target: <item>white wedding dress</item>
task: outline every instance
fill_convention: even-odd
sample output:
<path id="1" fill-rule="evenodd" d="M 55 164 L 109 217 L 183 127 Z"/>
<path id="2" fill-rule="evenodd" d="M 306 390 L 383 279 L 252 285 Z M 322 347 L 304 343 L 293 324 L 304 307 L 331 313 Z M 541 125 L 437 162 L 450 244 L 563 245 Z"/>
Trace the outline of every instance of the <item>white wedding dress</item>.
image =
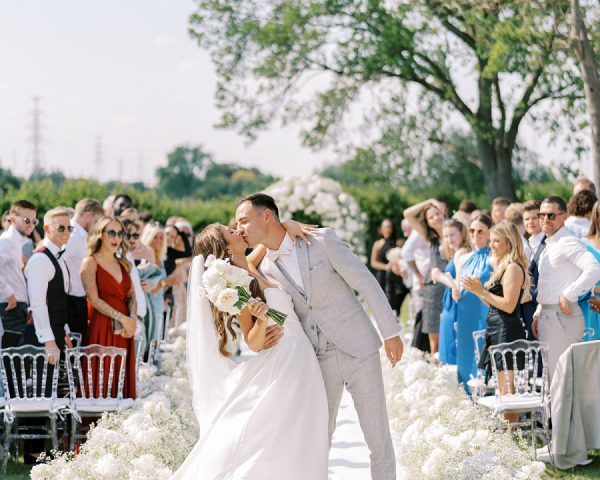
<path id="1" fill-rule="evenodd" d="M 328 409 L 323 379 L 314 351 L 301 326 L 288 293 L 278 288 L 270 288 L 264 291 L 268 305 L 288 315 L 284 325 L 284 335 L 276 346 L 260 352 L 249 360 L 239 365 L 220 355 L 198 349 L 217 348 L 215 327 L 206 301 L 191 293 L 189 307 L 192 315 L 188 315 L 188 371 L 194 394 L 194 405 L 200 426 L 200 438 L 188 457 L 172 478 L 195 480 L 281 480 L 326 480 L 328 472 Z M 199 265 L 193 265 L 190 274 L 191 291 L 198 283 Z"/>

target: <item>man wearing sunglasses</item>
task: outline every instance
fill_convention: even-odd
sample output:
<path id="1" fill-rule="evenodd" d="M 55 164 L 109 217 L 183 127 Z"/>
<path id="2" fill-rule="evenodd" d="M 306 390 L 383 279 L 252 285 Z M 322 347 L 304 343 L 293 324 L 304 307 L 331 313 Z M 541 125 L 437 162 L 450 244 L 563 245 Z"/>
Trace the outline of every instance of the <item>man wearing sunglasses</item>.
<path id="1" fill-rule="evenodd" d="M 71 346 L 69 341 L 66 337 L 69 332 L 68 325 L 69 310 L 67 303 L 67 293 L 69 289 L 69 272 L 63 257 L 63 247 L 67 244 L 73 228 L 70 224 L 69 212 L 64 208 L 58 207 L 48 211 L 44 216 L 44 227 L 45 236 L 42 247 L 36 251 L 27 264 L 25 271 L 33 321 L 33 325 L 28 325 L 25 336 L 26 343 L 37 345 L 43 345 L 49 358 L 49 363 L 55 364 L 67 344 Z"/>
<path id="2" fill-rule="evenodd" d="M 584 333 L 584 318 L 581 310 L 577 303 L 578 298 L 592 288 L 600 279 L 600 265 L 580 240 L 573 235 L 564 225 L 568 215 L 565 201 L 557 195 L 545 198 L 540 207 L 539 216 L 541 227 L 547 237 L 546 246 L 540 256 L 538 267 L 539 275 L 537 295 L 538 305 L 534 314 L 532 328 L 533 332 L 540 340 L 549 344 L 548 365 L 551 380 L 560 355 L 572 344 L 580 341 Z"/>
<path id="3" fill-rule="evenodd" d="M 84 258 L 87 254 L 88 233 L 104 213 L 103 207 L 97 200 L 90 198 L 84 198 L 75 205 L 75 213 L 70 222 L 74 230 L 65 248 L 64 259 L 71 275 L 70 291 L 67 298 L 69 310 L 69 327 L 72 332 L 80 333 L 84 339 L 87 330 L 88 320 L 88 314 L 86 296 L 79 271 Z"/>
<path id="4" fill-rule="evenodd" d="M 25 331 L 28 305 L 28 295 L 26 281 L 23 272 L 24 263 L 23 248 L 38 222 L 36 216 L 36 206 L 27 200 L 19 200 L 10 207 L 9 214 L 10 226 L 0 237 L 0 317 L 3 329 L 17 332 L 22 335 Z M 19 338 L 14 341 L 20 343 Z"/>

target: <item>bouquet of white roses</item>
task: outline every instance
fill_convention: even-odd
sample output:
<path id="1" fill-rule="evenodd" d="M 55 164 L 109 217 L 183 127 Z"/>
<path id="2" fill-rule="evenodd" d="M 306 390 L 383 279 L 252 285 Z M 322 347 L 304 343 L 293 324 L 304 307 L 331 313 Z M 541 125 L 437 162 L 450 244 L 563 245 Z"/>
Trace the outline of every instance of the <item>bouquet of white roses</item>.
<path id="1" fill-rule="evenodd" d="M 213 255 L 209 255 L 205 262 L 205 270 L 202 276 L 202 285 L 200 288 L 200 294 L 208 299 L 219 311 L 234 315 L 238 314 L 242 309 L 252 298 L 249 289 L 252 278 L 247 271 L 233 265 L 226 260 L 218 259 Z M 287 315 L 274 309 L 269 309 L 266 314 L 270 318 L 280 325 L 284 323 Z"/>
<path id="2" fill-rule="evenodd" d="M 387 260 L 392 263 L 399 263 L 402 258 L 402 249 L 397 247 L 394 247 L 387 252 L 386 255 Z"/>

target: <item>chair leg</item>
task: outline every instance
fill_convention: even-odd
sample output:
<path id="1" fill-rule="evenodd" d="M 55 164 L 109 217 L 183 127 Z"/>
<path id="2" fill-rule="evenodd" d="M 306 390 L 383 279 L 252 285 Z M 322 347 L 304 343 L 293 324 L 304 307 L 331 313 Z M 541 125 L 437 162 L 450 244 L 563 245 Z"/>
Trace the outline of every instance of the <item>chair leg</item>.
<path id="1" fill-rule="evenodd" d="M 51 435 L 52 447 L 54 451 L 58 450 L 57 424 L 56 416 L 55 412 L 50 414 Z"/>
<path id="2" fill-rule="evenodd" d="M 71 433 L 70 446 L 70 450 L 72 453 L 75 449 L 79 432 L 79 423 L 73 414 L 72 416 L 71 414 Z"/>
<path id="3" fill-rule="evenodd" d="M 6 472 L 7 464 L 9 455 L 10 445 L 10 437 L 12 430 L 13 422 L 8 422 L 5 417 L 4 424 L 4 428 L 3 451 L 3 461 L 2 470 L 3 476 Z"/>

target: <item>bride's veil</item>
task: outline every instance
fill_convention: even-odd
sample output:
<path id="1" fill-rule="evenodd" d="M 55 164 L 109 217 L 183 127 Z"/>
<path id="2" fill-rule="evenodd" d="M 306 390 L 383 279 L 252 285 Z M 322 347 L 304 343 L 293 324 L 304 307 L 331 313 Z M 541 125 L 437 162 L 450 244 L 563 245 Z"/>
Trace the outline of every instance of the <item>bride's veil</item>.
<path id="1" fill-rule="evenodd" d="M 188 281 L 188 301 L 186 337 L 188 377 L 193 393 L 193 407 L 201 430 L 207 427 L 211 422 L 215 414 L 220 410 L 227 395 L 226 380 L 236 365 L 232 360 L 220 354 L 218 346 L 219 340 L 209 301 L 199 293 L 204 269 L 204 257 L 200 255 L 193 258 Z"/>

